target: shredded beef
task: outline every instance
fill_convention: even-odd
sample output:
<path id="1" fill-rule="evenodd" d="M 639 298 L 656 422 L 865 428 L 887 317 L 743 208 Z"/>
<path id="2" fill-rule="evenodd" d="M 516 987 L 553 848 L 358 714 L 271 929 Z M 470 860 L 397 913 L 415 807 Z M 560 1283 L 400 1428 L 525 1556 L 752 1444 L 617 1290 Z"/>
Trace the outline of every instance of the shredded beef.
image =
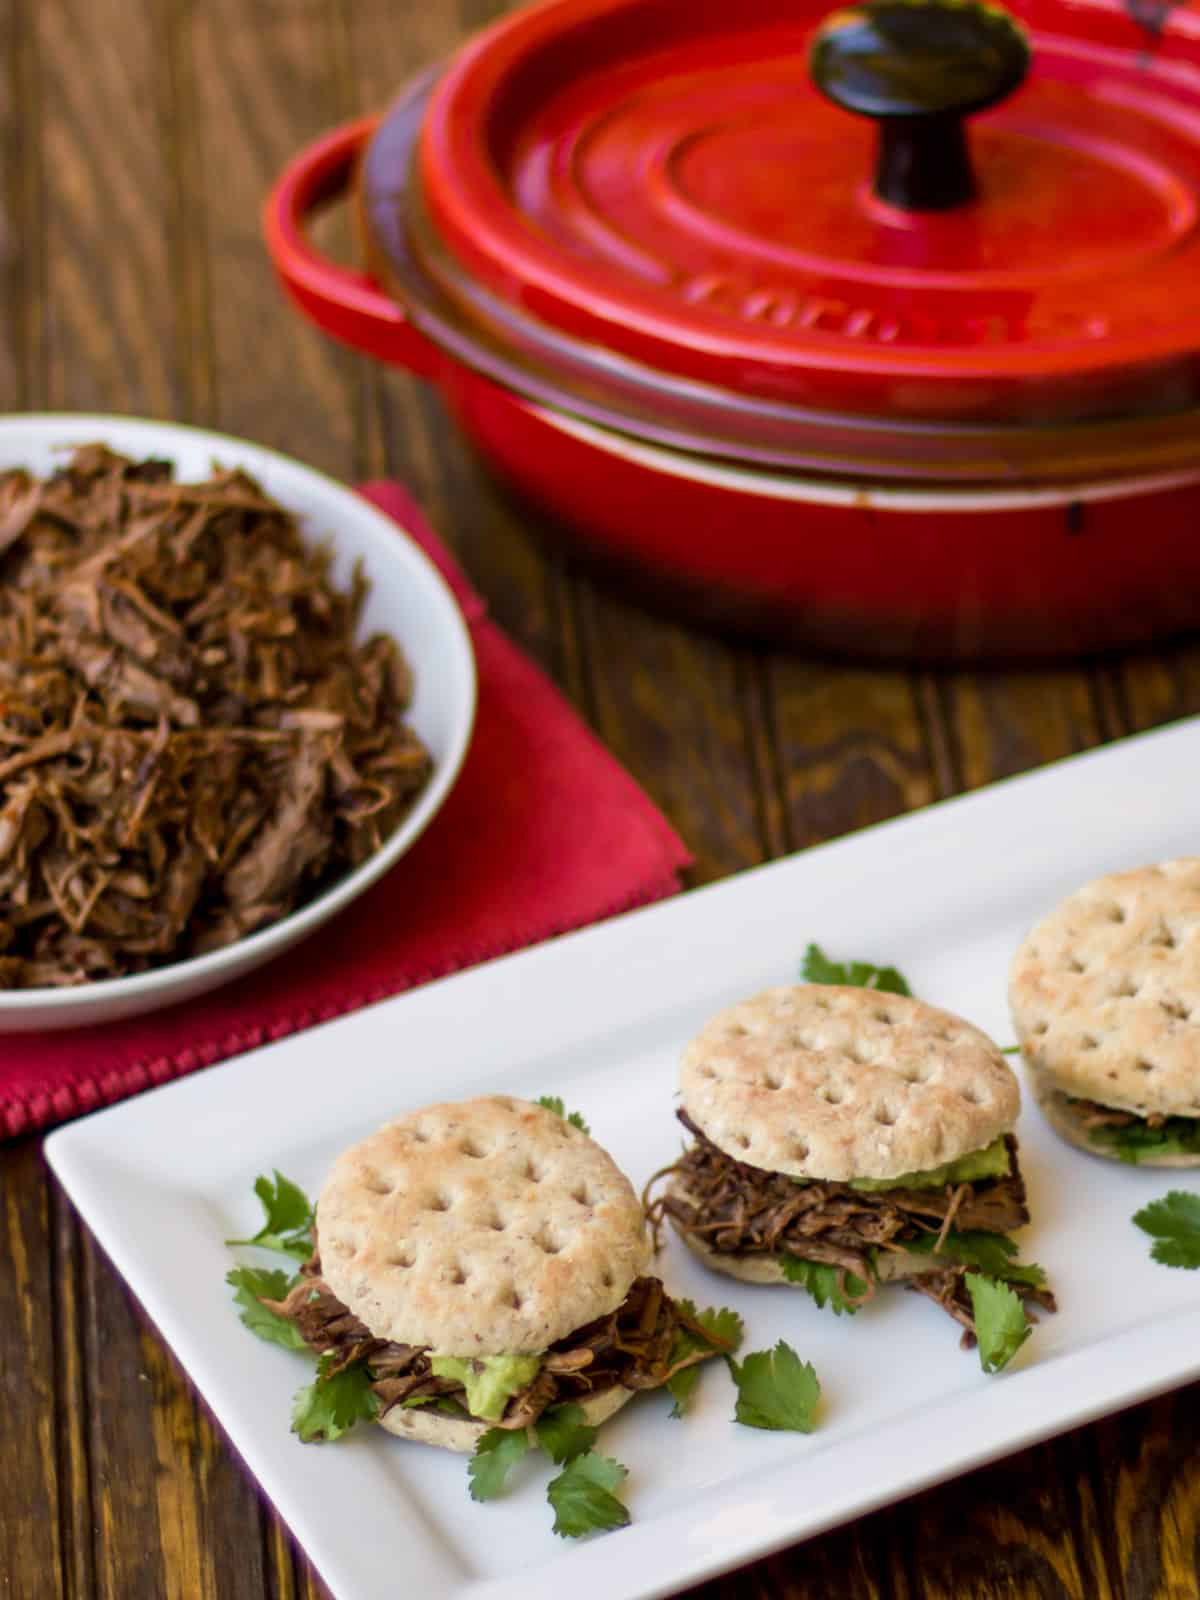
<path id="1" fill-rule="evenodd" d="M 1143 1124 L 1152 1129 L 1161 1128 L 1167 1119 L 1162 1113 L 1152 1113 L 1144 1116 L 1088 1100 L 1059 1095 L 1058 1100 L 1063 1109 L 1076 1120 L 1081 1128 L 1086 1131 L 1103 1127 L 1125 1128 Z"/>
<path id="2" fill-rule="evenodd" d="M 676 1372 L 718 1353 L 714 1339 L 668 1296 L 658 1278 L 637 1278 L 620 1307 L 579 1329 L 550 1348 L 532 1382 L 512 1397 L 498 1426 L 511 1430 L 530 1426 L 550 1405 L 581 1399 L 619 1385 L 632 1391 L 660 1387 Z M 459 1381 L 433 1375 L 428 1348 L 378 1340 L 338 1299 L 321 1276 L 319 1256 L 316 1252 L 284 1301 L 263 1303 L 295 1323 L 306 1343 L 318 1354 L 334 1353 L 330 1373 L 365 1359 L 383 1412 L 406 1401 L 444 1397 L 461 1400 L 465 1389 Z M 687 1327 L 705 1340 L 704 1347 L 672 1361 L 678 1333 Z"/>
<path id="3" fill-rule="evenodd" d="M 874 1293 L 876 1278 L 871 1265 L 871 1251 L 901 1252 L 911 1243 L 930 1236 L 941 1238 L 950 1229 L 1005 1233 L 1029 1221 L 1015 1138 L 1006 1136 L 1011 1168 L 1006 1176 L 934 1189 L 858 1190 L 845 1183 L 814 1181 L 799 1183 L 789 1176 L 757 1168 L 724 1154 L 681 1109 L 676 1114 L 695 1139 L 677 1162 L 652 1179 L 672 1175 L 687 1194 L 664 1192 L 646 1207 L 653 1224 L 668 1216 L 679 1230 L 719 1253 L 741 1256 L 790 1254 L 839 1269 L 844 1293 L 847 1273 L 868 1285 L 863 1301 Z M 962 1282 L 966 1268 L 949 1262 L 944 1269 L 908 1281 L 910 1286 L 931 1296 L 973 1335 L 970 1301 Z M 1046 1292 L 1013 1285 L 1022 1298 L 1053 1309 L 1053 1298 Z"/>
<path id="4" fill-rule="evenodd" d="M 686 1188 L 691 1200 L 665 1193 L 654 1208 L 720 1252 L 742 1254 L 792 1252 L 810 1259 L 843 1266 L 861 1275 L 865 1252 L 871 1248 L 898 1249 L 923 1233 L 938 1233 L 949 1214 L 958 1229 L 1006 1232 L 1029 1221 L 1013 1135 L 1007 1137 L 1011 1171 L 1004 1177 L 937 1189 L 858 1190 L 845 1183 L 814 1181 L 800 1184 L 786 1175 L 768 1172 L 733 1159 L 716 1147 L 681 1110 L 677 1116 L 694 1136 L 694 1142 L 670 1170 Z"/>
<path id="5" fill-rule="evenodd" d="M 305 542 L 295 517 L 240 471 L 218 471 L 207 483 L 177 484 L 167 462 L 136 463 L 91 444 L 46 480 L 20 470 L 0 472 L 0 988 L 73 985 L 132 973 L 229 943 L 286 915 L 378 849 L 427 782 L 431 759 L 402 716 L 412 695 L 409 669 L 390 637 L 355 638 L 366 585 L 360 574 L 344 592 L 331 583 L 329 552 Z"/>
<path id="6" fill-rule="evenodd" d="M 909 1281 L 910 1289 L 928 1297 L 964 1328 L 962 1343 L 964 1347 L 972 1347 L 976 1342 L 973 1305 L 965 1282 L 965 1269 L 954 1266 L 922 1275 Z"/>

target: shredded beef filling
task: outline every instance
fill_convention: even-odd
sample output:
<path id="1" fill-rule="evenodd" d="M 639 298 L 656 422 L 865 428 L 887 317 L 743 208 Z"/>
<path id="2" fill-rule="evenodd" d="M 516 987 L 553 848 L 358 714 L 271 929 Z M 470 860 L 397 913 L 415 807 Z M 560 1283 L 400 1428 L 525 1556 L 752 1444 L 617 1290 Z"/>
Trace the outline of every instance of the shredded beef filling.
<path id="1" fill-rule="evenodd" d="M 863 1301 L 875 1292 L 872 1251 L 903 1252 L 908 1244 L 929 1236 L 943 1238 L 949 1230 L 1006 1233 L 1030 1221 L 1014 1136 L 1006 1136 L 1011 1171 L 1003 1177 L 924 1190 L 860 1191 L 845 1183 L 814 1181 L 805 1183 L 740 1162 L 722 1152 L 681 1110 L 676 1114 L 695 1139 L 679 1161 L 652 1180 L 670 1174 L 687 1194 L 664 1192 L 646 1208 L 653 1224 L 668 1216 L 682 1234 L 693 1236 L 718 1253 L 740 1256 L 789 1254 L 840 1269 L 840 1281 L 847 1300 L 846 1275 L 852 1274 L 868 1286 Z M 966 1329 L 965 1343 L 974 1339 L 970 1298 L 962 1281 L 968 1268 L 948 1261 L 943 1269 L 909 1280 L 909 1286 L 933 1298 Z M 1013 1284 L 1020 1297 L 1053 1309 L 1053 1297 L 1046 1291 Z"/>
<path id="2" fill-rule="evenodd" d="M 1057 1111 L 1071 1122 L 1078 1135 L 1088 1143 L 1133 1164 L 1156 1156 L 1181 1154 L 1200 1155 L 1200 1118 L 1154 1112 L 1142 1114 L 1070 1096 L 1058 1090 L 1054 1098 Z"/>
<path id="3" fill-rule="evenodd" d="M 718 1353 L 708 1335 L 668 1296 L 658 1278 L 637 1278 L 620 1307 L 579 1329 L 549 1349 L 534 1380 L 511 1398 L 498 1427 L 516 1429 L 530 1426 L 550 1405 L 581 1400 L 619 1385 L 631 1391 L 661 1387 L 676 1372 Z M 398 1404 L 446 1398 L 466 1407 L 462 1383 L 432 1374 L 429 1348 L 379 1340 L 335 1296 L 322 1277 L 317 1252 L 302 1269 L 302 1278 L 283 1301 L 263 1303 L 294 1322 L 308 1345 L 318 1354 L 334 1353 L 330 1374 L 365 1359 L 383 1413 Z M 707 1341 L 705 1347 L 672 1361 L 678 1333 L 687 1327 Z"/>
<path id="4" fill-rule="evenodd" d="M 1122 1128 L 1144 1125 L 1152 1129 L 1159 1129 L 1163 1127 L 1167 1119 L 1162 1113 L 1155 1113 L 1144 1116 L 1088 1100 L 1059 1095 L 1059 1103 L 1078 1123 L 1085 1132 L 1104 1127 Z"/>

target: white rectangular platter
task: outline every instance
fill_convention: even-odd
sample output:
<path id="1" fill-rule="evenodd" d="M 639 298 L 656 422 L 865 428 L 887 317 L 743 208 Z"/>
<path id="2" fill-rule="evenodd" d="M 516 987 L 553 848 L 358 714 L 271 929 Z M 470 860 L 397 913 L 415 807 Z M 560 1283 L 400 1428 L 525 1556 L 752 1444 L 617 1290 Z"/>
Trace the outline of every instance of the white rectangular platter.
<path id="1" fill-rule="evenodd" d="M 651 1600 L 1020 1447 L 1200 1375 L 1200 1274 L 1156 1266 L 1130 1216 L 1141 1204 L 1199 1175 L 1132 1170 L 1070 1150 L 1046 1131 L 1028 1098 L 1018 1129 L 1034 1221 L 1022 1236 L 1022 1257 L 1045 1265 L 1060 1300 L 1004 1375 L 988 1379 L 937 1307 L 899 1289 L 883 1292 L 852 1321 L 821 1311 L 802 1294 L 712 1278 L 672 1238 L 658 1267 L 670 1288 L 704 1303 L 733 1304 L 746 1319 L 748 1350 L 785 1338 L 817 1368 L 824 1390 L 819 1428 L 809 1436 L 759 1432 L 732 1423 L 734 1392 L 721 1364 L 706 1369 L 692 1414 L 671 1421 L 664 1395 L 642 1395 L 602 1431 L 601 1447 L 631 1469 L 623 1492 L 635 1519 L 627 1530 L 572 1545 L 552 1537 L 541 1462 L 526 1463 L 511 1494 L 484 1506 L 468 1500 L 464 1459 L 363 1427 L 335 1445 L 303 1446 L 289 1433 L 290 1396 L 311 1374 L 305 1358 L 256 1341 L 241 1327 L 222 1280 L 231 1260 L 222 1239 L 258 1226 L 252 1180 L 276 1166 L 314 1194 L 333 1155 L 390 1116 L 430 1101 L 486 1092 L 562 1095 L 639 1185 L 681 1147 L 673 1100 L 679 1049 L 712 1010 L 769 984 L 794 980 L 805 942 L 816 939 L 833 955 L 899 964 L 920 996 L 963 1014 L 1007 1044 L 1007 961 L 1026 928 L 1064 894 L 1100 872 L 1200 851 L 1200 721 L 1189 721 L 949 802 L 405 995 L 74 1123 L 49 1138 L 47 1156 L 68 1193 L 339 1600 L 558 1600 Z"/>

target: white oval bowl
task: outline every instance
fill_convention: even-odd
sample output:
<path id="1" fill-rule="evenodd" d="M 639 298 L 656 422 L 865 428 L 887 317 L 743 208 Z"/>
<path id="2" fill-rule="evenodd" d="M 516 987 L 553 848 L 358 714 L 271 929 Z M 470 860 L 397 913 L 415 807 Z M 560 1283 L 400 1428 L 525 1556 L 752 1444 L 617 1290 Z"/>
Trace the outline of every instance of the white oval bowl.
<path id="1" fill-rule="evenodd" d="M 302 908 L 230 946 L 143 973 L 62 989 L 0 990 L 0 1034 L 93 1025 L 129 1017 L 198 996 L 256 968 L 304 938 L 369 888 L 408 850 L 440 808 L 457 777 L 470 740 L 476 704 L 475 664 L 468 631 L 447 583 L 413 540 L 358 494 L 322 474 L 274 451 L 225 435 L 183 425 L 109 416 L 64 413 L 0 417 L 0 470 L 21 466 L 43 476 L 64 462 L 73 446 L 99 441 L 132 458 L 155 456 L 171 460 L 180 479 L 203 479 L 217 466 L 242 468 L 258 480 L 266 492 L 299 517 L 305 536 L 333 547 L 332 578 L 339 587 L 348 587 L 355 562 L 360 560 L 371 585 L 359 628 L 364 636 L 381 631 L 394 637 L 414 670 L 414 696 L 407 719 L 429 749 L 434 765 L 430 781 L 398 828 L 375 854 Z"/>

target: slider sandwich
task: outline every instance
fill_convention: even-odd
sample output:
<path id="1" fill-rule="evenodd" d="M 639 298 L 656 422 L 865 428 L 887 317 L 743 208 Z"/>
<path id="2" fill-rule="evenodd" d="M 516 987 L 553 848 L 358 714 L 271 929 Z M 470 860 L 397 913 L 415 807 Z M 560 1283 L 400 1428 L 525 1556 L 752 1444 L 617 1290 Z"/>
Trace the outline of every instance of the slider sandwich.
<path id="1" fill-rule="evenodd" d="M 1102 877 L 1080 888 L 1034 927 L 1017 951 L 1010 970 L 1009 1007 L 1040 1110 L 1060 1137 L 1093 1154 L 1143 1166 L 1186 1168 L 1200 1166 L 1200 858 L 1182 858 Z"/>
<path id="2" fill-rule="evenodd" d="M 639 1390 L 656 1388 L 723 1347 L 647 1273 L 651 1252 L 644 1214 L 631 1184 L 599 1145 L 551 1108 L 493 1095 L 455 1104 L 436 1104 L 390 1122 L 337 1158 L 316 1204 L 313 1251 L 294 1289 L 268 1308 L 295 1324 L 307 1345 L 322 1357 L 322 1383 L 360 1362 L 375 1398 L 371 1410 L 390 1433 L 469 1452 L 489 1429 L 529 1430 L 548 1408 L 569 1401 L 594 1425 L 612 1415 Z"/>
<path id="3" fill-rule="evenodd" d="M 999 1298 L 1012 1349 L 1025 1337 L 1028 1306 L 1054 1307 L 1040 1268 L 1019 1266 L 1009 1232 L 1030 1220 L 1013 1127 L 1019 1108 L 1019 1084 L 999 1050 L 981 1031 L 956 1016 L 907 997 L 854 987 L 807 984 L 772 989 L 720 1012 L 687 1047 L 682 1060 L 680 1120 L 693 1138 L 680 1159 L 651 1182 L 667 1184 L 649 1209 L 653 1221 L 668 1219 L 689 1247 L 712 1270 L 752 1283 L 793 1284 L 836 1311 L 851 1312 L 873 1297 L 879 1284 L 902 1279 L 940 1305 L 965 1328 L 965 1342 L 984 1337 L 979 1328 L 980 1277 L 1012 1289 Z"/>

